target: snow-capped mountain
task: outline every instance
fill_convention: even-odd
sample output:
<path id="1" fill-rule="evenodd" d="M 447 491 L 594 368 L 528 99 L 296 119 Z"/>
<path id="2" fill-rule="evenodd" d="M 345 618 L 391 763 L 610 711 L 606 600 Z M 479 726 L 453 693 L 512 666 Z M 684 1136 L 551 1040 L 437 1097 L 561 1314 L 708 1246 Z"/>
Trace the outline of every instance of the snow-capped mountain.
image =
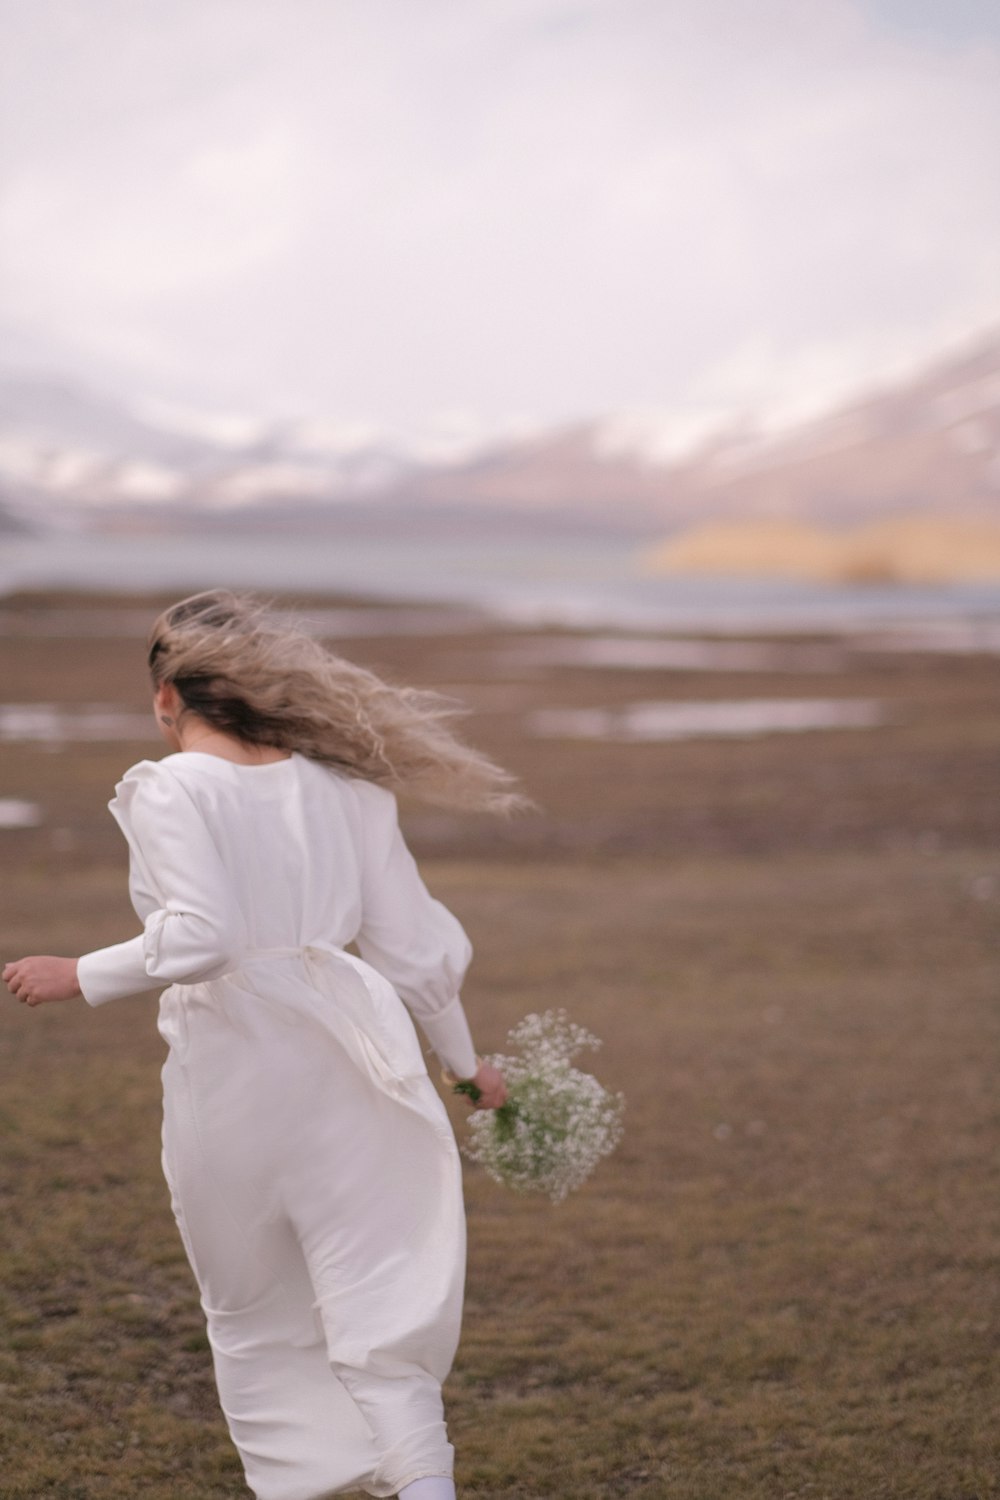
<path id="1" fill-rule="evenodd" d="M 657 539 L 710 522 L 789 522 L 847 526 L 910 514 L 955 513 L 1000 518 L 1000 335 L 993 333 L 971 348 L 950 353 L 907 381 L 866 394 L 841 409 L 777 433 L 743 426 L 690 435 L 687 451 L 651 443 L 626 413 L 486 446 L 433 459 L 426 445 L 407 448 L 370 429 L 347 426 L 334 416 L 272 422 L 188 408 L 151 397 L 126 400 L 67 379 L 0 373 L 0 506 L 20 517 L 89 517 L 92 524 L 140 507 L 164 526 L 214 515 L 226 524 L 343 521 L 346 506 L 361 516 L 462 517 L 462 525 L 503 514 L 514 524 L 592 525 Z"/>
<path id="2" fill-rule="evenodd" d="M 315 501 L 357 496 L 400 479 L 410 462 L 366 432 L 353 441 L 319 440 L 315 427 L 203 412 L 148 398 L 126 401 L 66 379 L 0 373 L 0 498 L 8 508 L 39 518 L 54 513 L 66 517 L 79 508 L 99 512 L 131 506 L 238 509 L 279 500 Z"/>
<path id="3" fill-rule="evenodd" d="M 683 455 L 654 458 L 655 448 L 639 428 L 629 444 L 627 421 L 609 419 L 538 438 L 533 443 L 510 446 L 464 466 L 413 476 L 409 490 L 422 500 L 481 500 L 525 506 L 607 507 L 646 517 L 662 531 L 716 519 L 808 520 L 840 525 L 915 512 L 951 510 L 1000 516 L 1000 334 L 959 355 L 946 357 L 910 380 L 865 395 L 848 406 L 774 434 L 751 427 L 707 433 Z"/>
<path id="4" fill-rule="evenodd" d="M 670 470 L 671 507 L 691 520 L 762 517 L 848 524 L 919 512 L 959 511 L 1000 517 L 1000 335 L 992 335 L 961 355 L 946 357 L 909 380 L 873 393 L 825 416 L 769 437 L 749 432 L 713 442 Z"/>

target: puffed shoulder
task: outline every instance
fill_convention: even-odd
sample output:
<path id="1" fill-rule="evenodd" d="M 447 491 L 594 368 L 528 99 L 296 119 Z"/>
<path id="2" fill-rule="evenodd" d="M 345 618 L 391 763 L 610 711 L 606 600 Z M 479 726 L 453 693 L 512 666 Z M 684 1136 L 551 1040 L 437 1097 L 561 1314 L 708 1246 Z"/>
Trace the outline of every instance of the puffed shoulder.
<path id="1" fill-rule="evenodd" d="M 127 769 L 118 783 L 116 789 L 125 786 L 136 786 L 144 783 L 149 784 L 166 779 L 173 779 L 177 773 L 182 756 L 175 753 L 158 760 L 142 759 Z"/>
<path id="2" fill-rule="evenodd" d="M 185 779 L 207 768 L 225 768 L 231 763 L 216 756 L 187 752 L 172 752 L 156 760 L 144 759 L 134 764 L 124 774 L 121 780 L 126 781 L 168 777 Z"/>
<path id="3" fill-rule="evenodd" d="M 156 761 L 144 759 L 129 767 L 125 772 L 117 785 L 132 784 L 147 780 L 158 775 L 162 775 L 165 767 L 165 761 Z"/>
<path id="4" fill-rule="evenodd" d="M 141 807 L 167 812 L 191 803 L 190 794 L 184 783 L 187 778 L 179 773 L 180 755 L 172 755 L 160 761 L 142 760 L 130 767 L 116 785 L 114 797 L 109 804 L 110 810 L 120 825 L 127 823 Z"/>
<path id="5" fill-rule="evenodd" d="M 144 759 L 131 766 L 124 774 L 115 787 L 115 795 L 111 806 L 128 806 L 141 786 L 151 787 L 170 774 L 161 762 Z"/>

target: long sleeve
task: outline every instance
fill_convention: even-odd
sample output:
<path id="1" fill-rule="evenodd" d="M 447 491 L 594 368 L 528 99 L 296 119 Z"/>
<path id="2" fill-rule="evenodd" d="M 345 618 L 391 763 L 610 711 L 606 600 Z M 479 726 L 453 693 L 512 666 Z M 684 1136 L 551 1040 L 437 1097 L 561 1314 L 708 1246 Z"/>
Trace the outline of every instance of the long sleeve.
<path id="1" fill-rule="evenodd" d="M 131 859 L 130 885 L 136 909 L 144 921 L 144 932 L 131 940 L 94 951 L 80 959 L 78 969 L 80 988 L 88 1003 L 96 1005 L 161 984 L 194 983 L 217 978 L 236 967 L 246 943 L 244 923 L 228 875 L 204 821 L 188 790 L 165 765 L 147 761 L 133 767 L 120 784 L 112 810 L 129 840 Z"/>
<path id="2" fill-rule="evenodd" d="M 400 831 L 395 798 L 386 790 L 370 783 L 356 782 L 356 790 L 363 809 L 364 833 L 362 880 L 362 923 L 356 939 L 360 955 L 392 983 L 443 1063 L 459 1078 L 471 1077 L 476 1071 L 476 1055 L 459 991 L 472 955 L 471 944 L 457 919 L 429 893 Z"/>

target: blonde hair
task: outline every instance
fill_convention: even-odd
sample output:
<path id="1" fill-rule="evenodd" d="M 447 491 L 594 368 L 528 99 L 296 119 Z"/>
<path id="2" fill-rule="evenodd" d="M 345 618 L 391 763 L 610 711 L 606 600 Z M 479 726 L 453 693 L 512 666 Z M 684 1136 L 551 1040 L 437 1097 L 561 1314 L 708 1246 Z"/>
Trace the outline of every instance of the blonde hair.
<path id="1" fill-rule="evenodd" d="M 483 755 L 464 744 L 447 725 L 463 709 L 435 693 L 389 685 L 374 674 L 327 651 L 302 625 L 249 595 L 215 589 L 186 598 L 160 614 L 149 636 L 149 666 L 155 684 L 172 683 L 186 708 L 217 729 L 246 742 L 290 750 L 357 777 L 412 794 L 430 803 L 462 809 L 508 812 L 527 803 L 513 789 L 514 777 Z"/>

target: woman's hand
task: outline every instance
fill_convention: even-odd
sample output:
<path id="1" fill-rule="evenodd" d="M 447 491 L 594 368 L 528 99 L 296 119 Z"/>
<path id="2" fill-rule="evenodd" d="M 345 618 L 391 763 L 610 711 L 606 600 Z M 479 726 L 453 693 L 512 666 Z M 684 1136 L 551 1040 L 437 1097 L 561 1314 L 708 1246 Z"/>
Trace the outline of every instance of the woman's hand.
<path id="1" fill-rule="evenodd" d="M 43 1003 L 73 999 L 80 995 L 77 973 L 77 960 L 51 956 L 31 956 L 7 964 L 3 969 L 2 977 L 8 988 L 21 1002 L 33 1007 Z"/>
<path id="2" fill-rule="evenodd" d="M 471 1081 L 480 1090 L 480 1095 L 473 1106 L 477 1109 L 495 1109 L 503 1105 L 507 1098 L 507 1088 L 504 1076 L 500 1070 L 488 1062 L 482 1061 Z"/>

